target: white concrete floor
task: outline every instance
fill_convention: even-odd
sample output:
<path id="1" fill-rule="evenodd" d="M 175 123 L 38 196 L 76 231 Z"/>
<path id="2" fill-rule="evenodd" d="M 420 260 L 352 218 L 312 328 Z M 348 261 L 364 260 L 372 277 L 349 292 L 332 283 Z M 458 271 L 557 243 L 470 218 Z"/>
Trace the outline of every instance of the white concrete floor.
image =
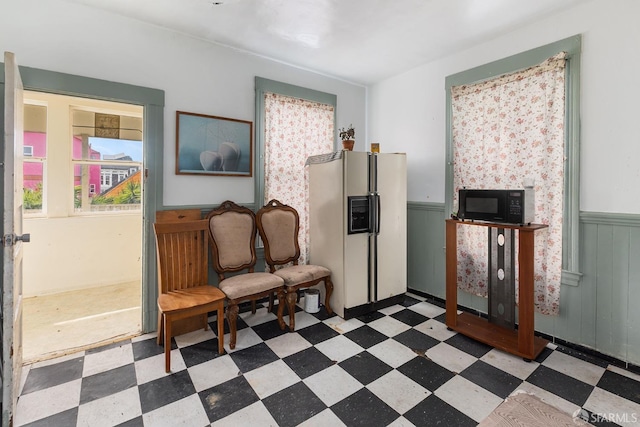
<path id="1" fill-rule="evenodd" d="M 23 304 L 23 362 L 29 363 L 61 356 L 70 353 L 139 335 L 141 328 L 141 282 L 129 282 L 121 284 L 35 297 L 25 298 Z"/>

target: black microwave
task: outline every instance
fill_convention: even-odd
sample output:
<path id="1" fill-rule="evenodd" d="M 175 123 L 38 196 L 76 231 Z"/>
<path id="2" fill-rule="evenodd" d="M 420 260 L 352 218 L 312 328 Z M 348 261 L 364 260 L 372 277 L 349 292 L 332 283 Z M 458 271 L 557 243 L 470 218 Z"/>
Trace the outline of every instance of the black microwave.
<path id="1" fill-rule="evenodd" d="M 533 187 L 522 189 L 460 189 L 458 201 L 459 208 L 457 217 L 461 220 L 473 220 L 502 223 L 528 225 L 534 221 L 535 209 L 535 195 Z"/>

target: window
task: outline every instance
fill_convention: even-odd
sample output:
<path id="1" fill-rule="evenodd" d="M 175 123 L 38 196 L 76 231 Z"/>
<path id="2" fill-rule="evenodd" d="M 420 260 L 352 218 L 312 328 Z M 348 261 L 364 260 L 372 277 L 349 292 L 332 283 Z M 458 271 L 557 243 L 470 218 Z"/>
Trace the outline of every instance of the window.
<path id="1" fill-rule="evenodd" d="M 141 182 L 139 172 L 142 166 L 142 146 L 141 117 L 133 117 L 121 114 L 110 114 L 95 112 L 88 109 L 73 109 L 72 114 L 73 119 L 72 162 L 74 182 L 73 195 L 75 213 L 87 213 L 137 210 L 141 208 Z"/>
<path id="2" fill-rule="evenodd" d="M 335 147 L 335 121 L 337 97 L 334 95 L 256 77 L 256 185 L 255 198 L 258 209 L 272 198 L 278 198 L 282 203 L 289 204 L 297 210 L 300 216 L 300 232 L 301 262 L 306 261 L 306 221 L 305 173 L 304 164 L 308 156 L 333 151 Z M 294 120 L 296 124 L 285 126 L 280 130 L 286 134 L 284 138 L 280 138 L 281 133 L 277 132 L 278 137 L 270 137 L 283 117 L 281 113 L 291 116 L 286 121 Z M 295 184 L 296 189 L 279 190 L 275 180 L 287 176 L 283 171 L 289 171 L 287 187 Z M 275 159 L 285 151 L 292 156 L 284 163 Z"/>
<path id="3" fill-rule="evenodd" d="M 445 212 L 452 212 L 453 202 L 453 140 L 451 119 L 452 115 L 451 87 L 480 82 L 497 76 L 533 66 L 562 51 L 568 53 L 565 72 L 565 87 L 564 170 L 565 174 L 564 184 L 562 250 L 562 284 L 577 285 L 580 278 L 578 256 L 579 204 L 579 92 L 581 35 L 579 35 L 507 58 L 450 76 L 446 78 L 447 100 L 447 167 Z"/>
<path id="4" fill-rule="evenodd" d="M 35 215 L 44 213 L 45 199 L 45 186 L 46 182 L 45 178 L 47 159 L 47 106 L 31 104 L 25 101 L 24 110 L 24 133 L 23 137 L 24 143 L 23 174 L 23 210 L 25 215 Z"/>

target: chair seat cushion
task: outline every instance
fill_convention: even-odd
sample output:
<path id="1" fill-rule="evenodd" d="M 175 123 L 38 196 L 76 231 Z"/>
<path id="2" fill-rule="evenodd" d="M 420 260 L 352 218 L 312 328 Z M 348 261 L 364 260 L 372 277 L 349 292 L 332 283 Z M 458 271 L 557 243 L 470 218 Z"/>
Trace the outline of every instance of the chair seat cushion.
<path id="1" fill-rule="evenodd" d="M 226 294 L 228 298 L 232 300 L 251 295 L 257 294 L 283 286 L 284 283 L 282 278 L 266 272 L 254 272 L 235 275 L 227 278 L 219 283 L 220 289 Z"/>
<path id="2" fill-rule="evenodd" d="M 169 313 L 169 312 L 183 310 L 225 299 L 225 294 L 218 287 L 207 285 L 183 289 L 162 294 L 158 298 L 158 306 L 162 312 Z"/>
<path id="3" fill-rule="evenodd" d="M 330 276 L 331 272 L 330 270 L 322 266 L 314 265 L 296 265 L 287 267 L 276 270 L 273 274 L 283 278 L 286 286 L 295 286 L 304 283 L 315 281 L 325 277 Z"/>

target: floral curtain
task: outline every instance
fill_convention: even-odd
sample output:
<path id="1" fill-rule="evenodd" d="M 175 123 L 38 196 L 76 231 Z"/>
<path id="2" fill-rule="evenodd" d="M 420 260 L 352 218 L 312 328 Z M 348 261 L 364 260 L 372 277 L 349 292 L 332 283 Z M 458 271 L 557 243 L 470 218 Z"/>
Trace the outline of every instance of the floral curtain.
<path id="1" fill-rule="evenodd" d="M 272 93 L 265 93 L 265 185 L 265 203 L 274 198 L 295 208 L 298 212 L 300 219 L 299 241 L 301 252 L 299 263 L 304 264 L 308 261 L 308 180 L 304 165 L 308 157 L 333 151 L 334 147 L 334 106 Z"/>
<path id="2" fill-rule="evenodd" d="M 454 207 L 457 206 L 458 188 L 487 189 L 522 189 L 526 181 L 535 185 L 535 223 L 548 224 L 548 230 L 536 232 L 534 270 L 535 308 L 539 313 L 558 315 L 562 262 L 562 236 L 564 169 L 564 140 L 565 54 L 561 53 L 536 66 L 473 85 L 452 87 L 453 166 L 454 172 Z M 460 227 L 458 231 L 458 284 L 460 289 L 484 297 L 488 294 L 487 245 L 486 229 L 478 227 Z"/>

